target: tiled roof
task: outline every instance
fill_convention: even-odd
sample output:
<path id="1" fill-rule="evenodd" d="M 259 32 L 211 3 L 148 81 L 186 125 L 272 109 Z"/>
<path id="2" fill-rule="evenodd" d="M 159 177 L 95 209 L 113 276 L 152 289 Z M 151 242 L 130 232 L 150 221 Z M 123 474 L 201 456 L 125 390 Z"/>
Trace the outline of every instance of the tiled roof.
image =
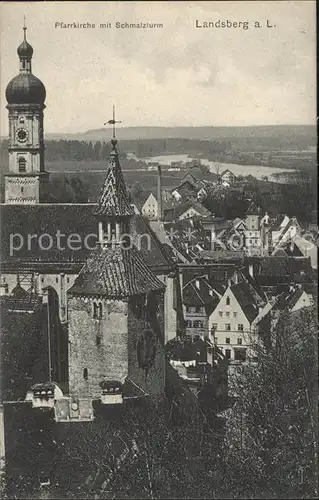
<path id="1" fill-rule="evenodd" d="M 304 292 L 303 288 L 301 286 L 297 286 L 285 293 L 283 293 L 278 296 L 277 303 L 277 307 L 280 309 L 285 309 L 287 308 L 291 310 L 297 303 L 298 301 L 301 297 Z"/>
<path id="2" fill-rule="evenodd" d="M 218 251 L 210 250 L 203 250 L 201 253 L 201 257 L 206 260 L 217 261 L 215 262 L 222 261 L 243 261 L 245 255 L 243 251 L 239 251 L 217 250 Z"/>
<path id="3" fill-rule="evenodd" d="M 190 201 L 183 203 L 172 208 L 165 210 L 165 220 L 170 221 L 176 220 L 177 219 L 184 213 L 191 208 L 192 208 L 198 212 L 201 216 L 207 217 L 211 215 L 211 213 L 200 203 L 196 201 Z"/>
<path id="4" fill-rule="evenodd" d="M 5 205 L 1 206 L 0 243 L 0 253 L 1 263 L 15 263 L 20 265 L 24 262 L 37 262 L 41 263 L 56 262 L 78 262 L 81 266 L 91 250 L 86 248 L 84 242 L 86 236 L 95 234 L 96 238 L 90 237 L 87 241 L 88 245 L 93 247 L 96 241 L 98 232 L 97 221 L 94 215 L 97 204 L 51 204 L 25 205 Z M 77 234 L 81 240 L 82 244 L 73 246 L 79 248 L 73 251 L 72 246 L 67 244 L 68 237 L 73 234 Z M 10 242 L 15 234 L 19 235 L 13 239 L 14 246 L 21 249 L 10 251 Z M 60 245 L 57 244 L 57 234 L 60 234 Z M 53 239 L 51 247 L 49 237 Z M 43 243 L 42 250 L 39 241 Z M 36 236 L 30 240 L 31 235 Z"/>
<path id="5" fill-rule="evenodd" d="M 41 302 L 38 296 L 34 294 L 29 293 L 25 291 L 25 296 L 18 296 L 14 294 L 9 295 L 5 295 L 0 298 L 0 307 L 12 311 L 24 311 L 26 312 L 33 311 L 39 306 Z"/>
<path id="6" fill-rule="evenodd" d="M 98 207 L 96 211 L 96 215 L 119 216 L 123 216 L 132 215 L 134 212 L 128 200 L 127 195 L 126 188 L 119 161 L 117 150 L 115 149 L 110 153 L 110 157 L 103 188 L 98 203 Z"/>
<path id="7" fill-rule="evenodd" d="M 191 306 L 204 306 L 213 302 L 214 302 L 214 297 L 211 296 L 208 291 L 208 287 L 205 287 L 204 283 L 201 283 L 201 281 L 199 278 L 200 284 L 200 288 L 197 287 L 195 281 L 192 281 L 186 284 L 183 288 L 183 304 Z"/>
<path id="8" fill-rule="evenodd" d="M 101 295 L 113 298 L 122 298 L 163 289 L 164 285 L 146 265 L 140 253 L 135 246 L 126 249 L 119 245 L 113 249 L 97 247 L 90 255 L 75 281 L 74 285 L 68 290 L 68 293 L 82 295 Z"/>
<path id="9" fill-rule="evenodd" d="M 80 270 L 89 255 L 97 240 L 98 236 L 97 220 L 94 214 L 97 207 L 97 204 L 58 204 L 20 205 L 4 205 L 1 208 L 0 241 L 0 259 L 2 268 L 10 266 L 20 268 L 35 264 L 41 268 L 50 264 L 54 266 L 71 264 L 77 267 L 76 272 Z M 168 266 L 170 259 L 155 234 L 139 215 L 132 215 L 131 230 L 134 240 L 136 231 L 140 235 L 146 234 L 150 236 L 150 247 L 148 250 L 146 238 L 140 238 L 143 257 L 150 267 Z M 39 238 L 45 234 L 52 237 L 53 243 L 50 248 L 42 249 L 39 243 Z M 77 234 L 81 242 L 74 245 L 68 245 L 67 241 L 71 234 Z M 21 248 L 10 252 L 10 236 L 17 234 L 13 241 L 13 245 L 18 249 L 21 241 Z M 47 236 L 43 238 L 43 247 L 48 246 L 50 242 Z M 28 246 L 28 238 L 31 234 L 36 236 Z M 57 234 L 60 234 L 60 249 L 57 242 Z M 87 240 L 87 246 L 85 242 L 85 238 L 91 235 Z"/>
<path id="10" fill-rule="evenodd" d="M 273 276 L 286 276 L 290 274 L 288 264 L 288 257 L 274 256 L 268 256 L 260 259 L 260 268 L 258 274 L 262 275 Z"/>
<path id="11" fill-rule="evenodd" d="M 250 323 L 257 317 L 259 310 L 256 303 L 255 298 L 251 292 L 249 285 L 245 282 L 241 282 L 232 286 L 231 289 L 244 313 Z"/>
<path id="12" fill-rule="evenodd" d="M 144 260 L 148 266 L 155 270 L 158 268 L 174 268 L 174 262 L 171 257 L 171 255 L 167 249 L 167 246 L 162 244 L 150 226 L 142 216 L 135 214 L 131 220 L 131 232 L 132 238 L 141 253 Z"/>

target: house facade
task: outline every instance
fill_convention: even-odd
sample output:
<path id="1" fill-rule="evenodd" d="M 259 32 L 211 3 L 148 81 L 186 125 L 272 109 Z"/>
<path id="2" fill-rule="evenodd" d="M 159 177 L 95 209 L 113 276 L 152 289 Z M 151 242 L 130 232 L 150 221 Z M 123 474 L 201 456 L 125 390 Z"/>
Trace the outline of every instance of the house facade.
<path id="1" fill-rule="evenodd" d="M 153 194 L 154 193 L 150 193 L 150 194 L 143 205 L 141 211 L 143 216 L 144 216 L 151 220 L 157 219 L 159 214 L 158 213 L 158 202 L 156 198 Z"/>
<path id="2" fill-rule="evenodd" d="M 242 362 L 249 358 L 253 358 L 254 356 L 251 346 L 252 342 L 256 339 L 257 330 L 253 323 L 260 311 L 259 306 L 247 283 L 242 282 L 228 287 L 216 307 L 213 311 L 209 318 L 209 330 L 216 344 L 223 352 L 226 358 L 232 361 Z"/>

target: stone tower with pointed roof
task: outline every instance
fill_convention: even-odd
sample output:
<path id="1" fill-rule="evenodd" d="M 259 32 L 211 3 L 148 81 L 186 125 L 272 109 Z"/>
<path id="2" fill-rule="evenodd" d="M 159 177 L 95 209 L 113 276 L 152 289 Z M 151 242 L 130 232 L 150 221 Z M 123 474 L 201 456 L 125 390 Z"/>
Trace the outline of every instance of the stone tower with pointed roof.
<path id="1" fill-rule="evenodd" d="M 7 86 L 6 91 L 7 107 L 9 114 L 9 173 L 5 175 L 5 202 L 12 204 L 36 204 L 46 200 L 48 185 L 48 174 L 44 169 L 43 111 L 45 107 L 46 90 L 43 84 L 32 72 L 31 64 L 33 49 L 26 39 L 26 29 L 24 25 L 24 38 L 17 50 L 20 62 L 19 74 L 12 79 Z"/>
<path id="2" fill-rule="evenodd" d="M 97 247 L 93 250 L 68 293 L 69 329 L 69 393 L 81 397 L 100 398 L 102 385 L 117 382 L 123 389 L 123 398 L 150 396 L 161 396 L 164 390 L 165 376 L 164 349 L 164 308 L 163 303 L 165 286 L 149 268 L 130 236 L 130 220 L 133 215 L 133 210 L 128 201 L 125 185 L 118 157 L 117 142 L 114 137 L 112 143 L 113 149 L 111 153 L 104 184 L 95 213 L 99 238 Z"/>

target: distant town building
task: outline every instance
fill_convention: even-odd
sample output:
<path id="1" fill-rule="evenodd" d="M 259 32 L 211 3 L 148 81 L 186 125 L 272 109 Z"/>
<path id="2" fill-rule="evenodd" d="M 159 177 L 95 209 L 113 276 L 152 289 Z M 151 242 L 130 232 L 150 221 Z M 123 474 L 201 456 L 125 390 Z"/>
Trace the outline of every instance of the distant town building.
<path id="1" fill-rule="evenodd" d="M 236 180 L 236 176 L 228 169 L 226 169 L 220 174 L 221 180 L 229 185 L 230 185 Z"/>

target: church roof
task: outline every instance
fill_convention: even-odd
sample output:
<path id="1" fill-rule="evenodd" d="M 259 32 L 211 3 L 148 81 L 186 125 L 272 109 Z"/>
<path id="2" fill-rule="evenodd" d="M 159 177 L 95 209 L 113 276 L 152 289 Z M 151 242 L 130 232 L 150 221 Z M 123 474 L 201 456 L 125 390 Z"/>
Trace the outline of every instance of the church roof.
<path id="1" fill-rule="evenodd" d="M 58 268 L 72 267 L 75 272 L 79 271 L 88 257 L 98 238 L 97 222 L 94 214 L 98 206 L 97 204 L 54 204 L 22 205 L 11 205 L 1 204 L 2 222 L 0 226 L 0 263 L 3 270 L 22 268 L 28 267 L 32 268 Z M 133 241 L 141 252 L 147 265 L 155 270 L 173 266 L 172 259 L 155 234 L 141 216 L 136 214 L 131 217 L 131 233 Z M 73 234 L 77 234 L 80 242 L 73 245 L 67 244 L 68 238 Z M 42 234 L 52 236 L 53 244 L 49 247 L 49 237 L 44 237 L 39 243 Z M 32 239 L 28 244 L 28 235 L 35 235 L 38 237 Z M 17 250 L 10 251 L 10 241 Z M 57 234 L 60 234 L 60 248 L 58 247 Z M 41 249 L 40 245 L 41 241 L 44 247 L 48 249 Z M 21 235 L 13 238 L 14 234 Z"/>
<path id="2" fill-rule="evenodd" d="M 164 285 L 148 267 L 145 263 L 138 249 L 134 246 L 126 249 L 119 245 L 112 249 L 97 247 L 90 255 L 75 281 L 74 285 L 68 290 L 68 293 L 79 295 L 101 295 L 113 298 L 123 298 L 135 295 L 163 289 Z"/>
<path id="3" fill-rule="evenodd" d="M 96 215 L 117 216 L 125 216 L 132 215 L 134 211 L 128 200 L 125 183 L 119 161 L 116 145 L 117 141 L 113 138 L 112 143 L 114 149 L 110 154 L 110 158 L 102 191 L 98 203 L 98 207 L 96 211 Z"/>
<path id="4" fill-rule="evenodd" d="M 162 244 L 154 231 L 141 215 L 135 214 L 131 220 L 131 233 L 132 239 L 139 250 L 146 264 L 153 269 L 159 268 L 164 269 L 169 269 L 173 270 L 175 264 L 167 247 L 167 245 Z"/>

